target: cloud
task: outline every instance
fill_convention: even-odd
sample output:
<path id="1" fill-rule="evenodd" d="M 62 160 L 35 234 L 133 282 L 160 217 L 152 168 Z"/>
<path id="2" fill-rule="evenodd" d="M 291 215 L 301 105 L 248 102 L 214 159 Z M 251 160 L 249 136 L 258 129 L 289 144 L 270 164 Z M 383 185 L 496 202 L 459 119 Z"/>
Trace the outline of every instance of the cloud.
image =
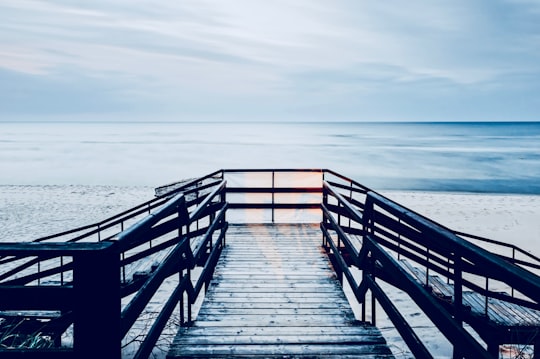
<path id="1" fill-rule="evenodd" d="M 9 98 L 11 112 L 24 112 L 27 106 L 52 111 L 62 108 L 61 94 L 71 92 L 72 102 L 68 107 L 75 112 L 78 102 L 82 110 L 159 111 L 170 113 L 240 115 L 252 116 L 258 107 L 275 114 L 317 107 L 319 102 L 341 104 L 343 100 L 363 96 L 383 105 L 389 100 L 383 95 L 408 86 L 407 97 L 411 103 L 422 101 L 425 93 L 434 92 L 458 98 L 465 91 L 492 94 L 496 87 L 500 98 L 505 86 L 529 91 L 532 85 L 528 78 L 537 78 L 540 71 L 540 35 L 538 6 L 533 1 L 487 1 L 445 0 L 434 3 L 412 0 L 405 6 L 398 0 L 379 2 L 350 0 L 324 1 L 320 0 L 276 1 L 233 0 L 223 1 L 199 0 L 143 2 L 138 0 L 94 1 L 85 4 L 60 0 L 4 0 L 0 6 L 0 68 L 3 79 L 0 90 L 8 95 L 18 72 L 19 88 L 26 86 L 25 97 Z M 36 96 L 49 88 L 49 102 L 58 106 L 37 106 L 44 101 Z M 538 110 L 537 102 L 528 102 L 524 108 L 528 111 Z M 100 92 L 90 101 L 80 98 L 92 91 Z"/>

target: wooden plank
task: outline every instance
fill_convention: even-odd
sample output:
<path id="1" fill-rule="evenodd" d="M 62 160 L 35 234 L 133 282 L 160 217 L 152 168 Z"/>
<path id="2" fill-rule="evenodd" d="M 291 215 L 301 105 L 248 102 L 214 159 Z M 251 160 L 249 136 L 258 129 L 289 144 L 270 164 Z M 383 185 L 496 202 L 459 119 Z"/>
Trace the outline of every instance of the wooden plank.
<path id="1" fill-rule="evenodd" d="M 313 315 L 291 314 L 272 314 L 262 315 L 249 312 L 250 313 L 230 314 L 215 313 L 205 314 L 199 314 L 196 319 L 201 322 L 222 321 L 229 325 L 234 322 L 244 325 L 248 322 L 251 322 L 258 325 L 270 325 L 274 326 L 278 325 L 285 326 L 289 326 L 313 324 L 331 326 L 346 324 L 352 325 L 356 322 L 354 315 L 351 313 L 343 312 L 338 315 L 334 314 L 319 314 Z"/>
<path id="2" fill-rule="evenodd" d="M 344 312 L 344 308 L 284 308 L 280 306 L 265 308 L 242 307 L 238 308 L 219 308 L 210 306 L 206 306 L 198 312 L 198 318 L 199 318 L 205 315 L 240 315 L 245 313 L 249 309 L 249 315 L 256 315 L 260 316 L 273 315 L 287 315 L 291 316 L 295 315 L 302 316 L 328 316 L 326 315 L 340 316 Z"/>
<path id="3" fill-rule="evenodd" d="M 469 306 L 471 309 L 471 314 L 478 316 L 484 316 L 485 310 L 485 299 L 484 297 L 472 292 L 463 292 L 463 304 Z M 503 324 L 505 321 L 504 317 L 502 317 L 497 313 L 489 310 L 489 320 L 496 324 Z"/>
<path id="4" fill-rule="evenodd" d="M 280 344 L 318 344 L 322 343 L 329 344 L 346 344 L 355 345 L 378 344 L 385 344 L 385 340 L 379 335 L 367 336 L 369 335 L 339 335 L 329 336 L 325 334 L 313 335 L 306 335 L 302 333 L 302 335 L 273 335 L 259 336 L 239 335 L 219 336 L 220 345 L 246 345 L 255 344 L 259 345 Z M 175 343 L 180 346 L 195 346 L 216 344 L 215 338 L 210 336 L 184 336 Z"/>
<path id="5" fill-rule="evenodd" d="M 364 355 L 371 355 L 375 358 L 389 358 L 393 357 L 389 349 L 386 345 L 369 344 L 365 345 L 349 344 L 338 345 L 328 344 L 293 344 L 253 345 L 212 345 L 181 347 L 174 347 L 169 356 L 178 358 L 207 357 L 215 358 L 236 356 L 247 357 L 261 356 L 266 357 L 272 356 L 281 358 L 291 356 L 300 357 L 325 357 L 328 355 L 340 356 L 347 355 L 353 355 L 365 357 Z"/>
<path id="6" fill-rule="evenodd" d="M 306 273 L 295 275 L 274 273 L 273 275 L 269 274 L 255 274 L 257 273 L 242 275 L 229 273 L 222 273 L 216 274 L 213 278 L 214 282 L 218 283 L 222 282 L 235 284 L 242 283 L 247 283 L 248 285 L 260 283 L 310 283 L 315 284 L 319 283 L 324 284 L 330 284 L 335 285 L 337 276 L 331 275 L 325 272 L 322 272 L 327 275 L 318 276 Z"/>
<path id="7" fill-rule="evenodd" d="M 513 314 L 515 319 L 519 318 L 521 325 L 539 326 L 540 320 L 540 312 L 536 310 L 520 306 L 516 304 L 496 299 L 491 299 L 490 302 L 496 309 L 504 311 L 511 315 Z"/>
<path id="8" fill-rule="evenodd" d="M 521 328 L 518 330 L 525 331 L 530 330 L 537 327 L 540 331 L 540 312 L 529 308 L 524 307 L 495 298 L 488 298 L 488 318 L 493 324 L 504 327 L 508 327 Z M 463 291 L 463 305 L 470 307 L 470 314 L 479 317 L 485 316 L 486 311 L 485 304 L 486 306 L 485 296 L 475 292 L 469 291 Z M 434 294 L 444 299 L 453 297 L 453 285 L 447 283 L 438 276 L 429 276 L 429 284 L 432 288 Z M 414 276 L 419 283 L 425 284 L 425 270 L 415 267 L 408 260 L 401 260 L 400 262 L 405 269 Z"/>
<path id="9" fill-rule="evenodd" d="M 247 302 L 243 301 L 241 302 L 209 302 L 205 303 L 205 309 L 212 309 L 235 308 L 252 309 L 279 308 L 288 309 L 292 308 L 301 309 L 340 309 L 345 310 L 349 308 L 349 304 L 345 302 L 338 303 L 328 302 L 323 303 L 319 302 L 310 303 L 306 302 L 290 302 L 278 303 L 269 301 L 263 302 Z"/>
<path id="10" fill-rule="evenodd" d="M 346 335 L 353 335 L 382 336 L 378 328 L 368 325 L 358 324 L 354 326 L 312 327 L 288 327 L 284 328 L 267 326 L 234 327 L 230 326 L 214 327 L 202 327 L 196 322 L 194 326 L 180 328 L 178 339 L 189 332 L 190 335 L 198 336 L 202 335 L 207 336 L 226 336 L 235 335 L 258 336 L 297 335 L 301 333 L 305 335 L 318 335 L 325 334 L 329 336 Z"/>
<path id="11" fill-rule="evenodd" d="M 308 297 L 309 296 L 302 296 L 303 293 L 291 293 L 287 294 L 281 293 L 272 293 L 260 292 L 258 293 L 245 293 L 245 296 L 239 296 L 239 293 L 228 295 L 213 293 L 211 298 L 208 300 L 216 300 L 219 302 L 245 302 L 247 301 L 255 303 L 324 303 L 328 301 L 332 303 L 347 303 L 346 299 L 338 298 L 327 298 L 326 293 L 314 293 Z M 299 297 L 302 300 L 298 300 Z"/>
<path id="12" fill-rule="evenodd" d="M 207 300 L 224 300 L 229 299 L 233 300 L 238 299 L 242 299 L 246 301 L 257 301 L 255 300 L 264 301 L 274 301 L 280 299 L 290 302 L 308 302 L 312 301 L 319 302 L 347 302 L 345 298 L 342 298 L 334 293 L 330 292 L 322 292 L 320 291 L 307 293 L 303 292 L 293 291 L 289 293 L 263 292 L 220 292 L 215 291 L 207 293 Z"/>
<path id="13" fill-rule="evenodd" d="M 339 289 L 338 286 L 337 281 L 334 280 L 334 284 L 329 282 L 320 280 L 320 282 L 291 282 L 275 281 L 273 284 L 271 281 L 259 282 L 247 282 L 217 281 L 208 288 L 218 287 L 222 290 L 226 290 L 229 289 L 233 291 L 238 291 L 244 289 L 250 291 L 257 288 L 261 289 L 266 288 L 272 289 L 272 291 L 278 291 L 290 289 L 307 289 L 320 289 L 318 288 L 333 290 Z"/>
<path id="14" fill-rule="evenodd" d="M 257 266 L 250 266 L 252 267 L 229 268 L 225 271 L 220 269 L 217 273 L 217 275 L 225 274 L 248 273 L 253 273 L 259 275 L 273 275 L 279 278 L 283 278 L 287 275 L 294 274 L 301 275 L 305 275 L 308 273 L 313 275 L 317 275 L 321 277 L 331 277 L 332 275 L 329 269 L 324 268 L 322 269 L 312 268 L 308 271 L 294 271 L 290 269 L 286 270 L 285 268 L 281 267 L 276 267 L 272 270 L 268 268 L 263 270 L 257 268 Z"/>

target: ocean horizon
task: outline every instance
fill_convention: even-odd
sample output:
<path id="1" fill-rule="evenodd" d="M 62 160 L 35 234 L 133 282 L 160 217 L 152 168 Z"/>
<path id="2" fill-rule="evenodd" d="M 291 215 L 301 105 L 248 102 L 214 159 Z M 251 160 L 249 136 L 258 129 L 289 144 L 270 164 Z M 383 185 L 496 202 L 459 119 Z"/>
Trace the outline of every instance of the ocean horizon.
<path id="1" fill-rule="evenodd" d="M 540 194 L 540 122 L 269 122 L 155 122 L 32 121 L 28 122 L 0 122 L 0 185 L 80 185 L 157 186 L 176 181 L 205 175 L 221 168 L 329 168 L 376 190 L 399 190 L 529 194 Z"/>

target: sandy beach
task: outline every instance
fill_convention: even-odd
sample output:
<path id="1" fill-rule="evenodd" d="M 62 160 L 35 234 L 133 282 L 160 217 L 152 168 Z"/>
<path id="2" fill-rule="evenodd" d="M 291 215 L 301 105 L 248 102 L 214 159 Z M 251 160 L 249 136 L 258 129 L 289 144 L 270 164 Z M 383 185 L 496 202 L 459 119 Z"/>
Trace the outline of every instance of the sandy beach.
<path id="1" fill-rule="evenodd" d="M 451 229 L 515 245 L 535 255 L 540 257 L 540 196 L 528 195 L 422 192 L 399 192 L 390 191 L 382 193 L 395 201 Z M 439 334 L 434 326 L 410 300 L 403 303 L 402 295 L 391 288 L 387 288 L 391 298 L 401 305 L 401 310 L 408 315 L 416 332 L 422 339 L 434 356 L 438 358 L 449 358 L 452 354 L 452 348 L 443 336 Z M 396 358 L 411 358 L 390 321 L 383 316 L 377 323 L 391 346 Z M 500 358 L 515 358 L 517 354 L 514 347 L 501 347 Z"/>
<path id="2" fill-rule="evenodd" d="M 466 193 L 409 192 L 384 192 L 388 197 L 405 206 L 451 229 L 516 245 L 540 257 L 540 196 L 528 195 L 488 194 Z"/>
<path id="3" fill-rule="evenodd" d="M 25 186 L 10 186 L 3 188 L 0 198 L 0 241 L 6 242 L 15 239 L 28 240 L 60 230 L 69 229 L 73 224 L 80 225 L 99 220 L 151 198 L 153 193 L 150 187 L 129 188 L 109 187 L 98 187 L 94 189 L 89 186 L 80 187 L 74 186 L 41 188 Z M 516 245 L 540 257 L 540 196 L 525 195 L 460 193 L 381 191 L 384 195 L 421 214 L 426 216 L 443 225 L 452 229 Z M 415 304 L 400 297 L 400 293 L 390 289 L 389 294 L 409 317 L 414 328 L 423 339 L 436 358 L 447 358 L 451 356 L 452 350 L 447 341 L 434 330 L 433 324 L 421 314 Z M 411 358 L 389 320 L 385 319 L 381 309 L 377 323 L 398 358 Z M 514 356 L 501 354 L 501 358 L 511 358 Z M 35 201 L 38 194 L 41 201 Z"/>

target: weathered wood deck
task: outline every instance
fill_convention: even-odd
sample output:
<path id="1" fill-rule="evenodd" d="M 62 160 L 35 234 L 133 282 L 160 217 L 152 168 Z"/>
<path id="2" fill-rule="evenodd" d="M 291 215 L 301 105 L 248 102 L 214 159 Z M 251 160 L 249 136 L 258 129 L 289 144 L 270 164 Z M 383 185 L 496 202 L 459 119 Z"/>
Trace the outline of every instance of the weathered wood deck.
<path id="1" fill-rule="evenodd" d="M 236 225 L 230 227 L 227 236 L 227 245 L 218 264 L 207 294 L 193 326 L 181 328 L 170 349 L 168 358 L 203 358 L 236 357 L 291 358 L 295 357 L 326 358 L 389 358 L 393 357 L 383 337 L 377 328 L 357 321 L 321 245 L 321 233 L 317 225 Z"/>
<path id="2" fill-rule="evenodd" d="M 463 291 L 463 305 L 469 309 L 469 315 L 491 321 L 493 325 L 506 327 L 510 328 L 515 327 L 523 331 L 528 327 L 532 327 L 536 331 L 540 322 L 540 312 L 536 310 L 494 298 L 489 298 L 486 306 L 485 296 L 473 291 Z M 415 267 L 407 260 L 401 260 L 400 262 L 407 271 L 409 271 L 418 282 L 423 285 L 427 283 L 430 287 L 433 294 L 436 298 L 453 303 L 454 291 L 453 285 L 448 283 L 436 275 L 429 275 L 426 283 L 426 270 Z"/>
<path id="3" fill-rule="evenodd" d="M 511 344 L 522 344 L 534 345 L 536 351 L 540 344 L 538 335 L 540 319 L 540 311 L 506 301 L 495 298 L 488 298 L 477 292 L 465 290 L 462 294 L 462 303 L 465 310 L 462 312 L 463 320 L 471 325 L 486 341 L 491 352 L 498 355 L 499 351 L 499 345 L 504 343 Z M 401 264 L 413 277 L 419 283 L 424 286 L 428 285 L 433 296 L 450 308 L 454 303 L 454 285 L 447 282 L 437 275 L 427 275 L 426 270 L 413 266 L 408 260 L 400 260 Z"/>

